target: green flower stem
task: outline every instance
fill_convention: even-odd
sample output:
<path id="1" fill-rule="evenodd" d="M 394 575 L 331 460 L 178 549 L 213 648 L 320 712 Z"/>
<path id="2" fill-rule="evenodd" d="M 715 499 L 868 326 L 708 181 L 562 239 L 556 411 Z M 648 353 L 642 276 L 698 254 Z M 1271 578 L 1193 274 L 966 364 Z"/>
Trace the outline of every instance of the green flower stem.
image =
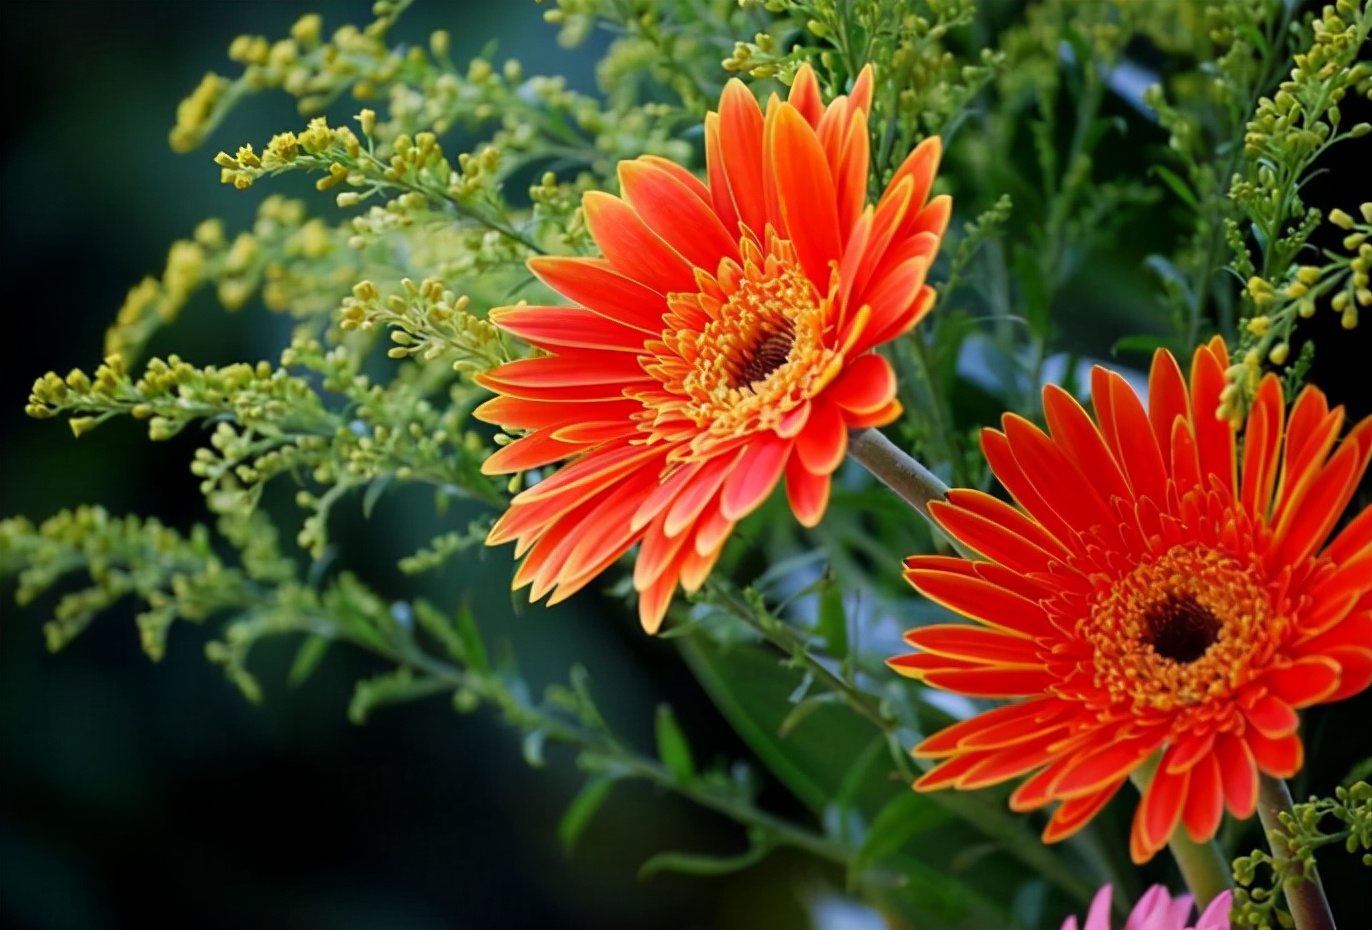
<path id="1" fill-rule="evenodd" d="M 1278 865 L 1288 863 L 1287 876 L 1282 885 L 1297 930 L 1334 930 L 1335 922 L 1318 874 L 1313 862 L 1293 862 L 1287 840 L 1291 831 L 1280 815 L 1293 816 L 1292 799 L 1286 784 L 1282 779 L 1262 774 L 1259 780 L 1257 810 L 1270 844 L 1274 859 Z"/>
<path id="2" fill-rule="evenodd" d="M 1217 896 L 1231 887 L 1231 866 L 1213 840 L 1202 843 L 1192 841 L 1179 824 L 1168 841 L 1169 849 L 1196 901 L 1197 910 L 1202 910 Z M 1160 757 L 1156 754 L 1130 774 L 1130 778 L 1142 796 L 1151 781 Z"/>
<path id="3" fill-rule="evenodd" d="M 929 509 L 930 502 L 946 500 L 948 488 L 939 478 L 917 461 L 896 446 L 875 428 L 849 431 L 849 454 L 870 472 L 915 509 L 965 558 L 978 558 L 975 553 L 947 535 L 931 517 Z"/>

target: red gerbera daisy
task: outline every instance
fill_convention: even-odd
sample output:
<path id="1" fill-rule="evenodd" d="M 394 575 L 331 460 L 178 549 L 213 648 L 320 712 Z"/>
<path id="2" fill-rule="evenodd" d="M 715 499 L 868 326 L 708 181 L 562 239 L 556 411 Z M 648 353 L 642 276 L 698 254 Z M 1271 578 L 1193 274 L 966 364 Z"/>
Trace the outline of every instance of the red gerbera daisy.
<path id="1" fill-rule="evenodd" d="M 1106 803 L 1133 770 L 1161 750 L 1160 764 L 1135 813 L 1131 854 L 1140 863 L 1166 844 L 1180 820 L 1197 842 L 1213 837 L 1225 806 L 1239 819 L 1253 814 L 1259 773 L 1290 778 L 1303 764 L 1296 709 L 1353 696 L 1372 683 L 1372 509 L 1362 511 L 1328 546 L 1324 545 L 1372 456 L 1372 417 L 1356 425 L 1331 456 L 1344 417 L 1312 386 L 1302 391 L 1286 423 L 1283 391 L 1274 375 L 1262 380 L 1245 428 L 1241 464 L 1232 427 L 1215 417 L 1229 356 L 1217 339 L 1194 354 L 1189 388 L 1173 356 L 1160 350 L 1153 359 L 1148 411 L 1121 377 L 1097 367 L 1092 377 L 1095 422 L 1068 393 L 1051 386 L 1043 394 L 1049 435 L 1014 414 L 982 436 L 986 459 L 1022 510 L 977 491 L 959 490 L 931 508 L 938 523 L 986 561 L 924 556 L 907 559 L 907 576 L 918 590 L 979 624 L 940 624 L 912 630 L 905 639 L 921 652 L 890 660 L 895 670 L 938 688 L 978 697 L 1025 699 L 948 727 L 915 747 L 916 757 L 944 759 L 917 782 L 916 789 L 975 788 L 1033 773 L 1011 796 L 1011 807 L 1022 812 L 1060 801 L 1043 835 L 1049 843 L 1074 833 Z"/>
<path id="2" fill-rule="evenodd" d="M 605 258 L 545 257 L 529 261 L 534 275 L 581 307 L 509 307 L 492 312 L 495 323 L 549 354 L 501 365 L 478 379 L 500 396 L 479 407 L 477 417 L 528 434 L 493 454 L 483 466 L 487 473 L 517 472 L 571 459 L 561 470 L 518 495 L 490 533 L 488 544 L 517 541 L 516 588 L 530 583 L 534 600 L 551 591 L 550 604 L 574 593 L 639 541 L 634 577 L 642 624 L 651 633 L 659 626 L 678 581 L 689 591 L 704 581 L 734 524 L 760 505 L 784 475 L 791 508 L 803 525 L 815 525 L 825 509 L 831 474 L 845 456 L 848 428 L 887 424 L 899 414 L 892 368 L 873 348 L 906 332 L 930 309 L 934 294 L 923 282 L 949 217 L 948 197 L 926 201 L 941 152 L 937 138 L 924 142 L 904 161 L 875 207 L 866 206 L 871 71 L 864 69 L 849 95 L 824 106 L 810 67 L 800 69 L 786 103 L 773 96 L 765 114 L 741 82 L 731 81 L 705 124 L 708 185 L 673 163 L 650 156 L 620 163 L 622 198 L 591 192 L 583 201 L 587 223 Z"/>

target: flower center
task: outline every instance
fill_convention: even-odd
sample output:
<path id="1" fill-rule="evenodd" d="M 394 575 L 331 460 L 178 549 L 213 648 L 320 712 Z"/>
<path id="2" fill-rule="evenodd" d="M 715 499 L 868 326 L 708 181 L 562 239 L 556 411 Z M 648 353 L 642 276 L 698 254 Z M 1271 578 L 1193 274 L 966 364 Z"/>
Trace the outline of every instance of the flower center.
<path id="1" fill-rule="evenodd" d="M 764 381 L 774 371 L 787 361 L 789 353 L 795 341 L 794 331 L 788 319 L 782 331 L 766 335 L 749 351 L 744 354 L 747 361 L 732 387 L 738 388 L 751 387 L 754 383 Z"/>
<path id="2" fill-rule="evenodd" d="M 1094 577 L 1095 592 L 1086 615 L 1077 619 L 1077 632 L 1091 653 L 1076 660 L 1091 684 L 1081 695 L 1105 693 L 1109 705 L 1128 704 L 1134 711 L 1149 709 L 1165 712 L 1201 707 L 1211 700 L 1227 696 L 1252 678 L 1266 663 L 1285 636 L 1291 622 L 1273 600 L 1258 566 L 1246 564 L 1219 548 L 1180 544 L 1113 578 L 1102 572 Z"/>
<path id="3" fill-rule="evenodd" d="M 1143 617 L 1146 632 L 1143 638 L 1160 656 L 1181 664 L 1188 664 L 1200 659 L 1217 640 L 1222 623 L 1214 614 L 1188 594 L 1171 594 L 1145 610 Z"/>
<path id="4" fill-rule="evenodd" d="M 714 275 L 697 268 L 698 292 L 670 294 L 661 337 L 645 342 L 644 370 L 659 383 L 630 394 L 644 404 L 643 428 L 656 438 L 684 442 L 677 459 L 702 455 L 761 431 L 779 429 L 788 415 L 817 394 L 841 372 L 842 356 L 827 345 L 832 341 L 833 301 L 805 273 L 790 242 L 769 232 L 766 252 L 750 235 L 740 241 L 741 263 L 725 258 Z"/>

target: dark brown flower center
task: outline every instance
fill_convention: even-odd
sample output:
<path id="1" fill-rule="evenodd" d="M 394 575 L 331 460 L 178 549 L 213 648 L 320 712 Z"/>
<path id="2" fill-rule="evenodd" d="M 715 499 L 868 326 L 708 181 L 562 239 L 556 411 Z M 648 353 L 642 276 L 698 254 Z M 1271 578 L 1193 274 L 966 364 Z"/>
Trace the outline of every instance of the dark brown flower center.
<path id="1" fill-rule="evenodd" d="M 747 387 L 756 382 L 763 381 L 774 371 L 787 361 L 795 339 L 793 330 L 789 326 L 781 331 L 764 336 L 745 356 L 746 360 L 733 386 L 737 388 Z"/>
<path id="2" fill-rule="evenodd" d="M 1172 594 L 1147 609 L 1143 618 L 1146 628 L 1144 639 L 1158 655 L 1181 664 L 1189 664 L 1202 657 L 1217 640 L 1222 624 L 1219 618 L 1188 594 Z"/>

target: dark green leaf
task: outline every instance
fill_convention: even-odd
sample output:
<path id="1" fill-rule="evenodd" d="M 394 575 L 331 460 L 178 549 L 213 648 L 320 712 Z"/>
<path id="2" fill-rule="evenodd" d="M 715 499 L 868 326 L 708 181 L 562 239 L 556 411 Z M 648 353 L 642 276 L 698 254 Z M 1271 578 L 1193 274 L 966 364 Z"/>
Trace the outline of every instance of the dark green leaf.
<path id="1" fill-rule="evenodd" d="M 394 473 L 386 473 L 372 480 L 369 485 L 364 495 L 362 503 L 363 516 L 369 519 L 376 503 L 394 481 Z"/>
<path id="2" fill-rule="evenodd" d="M 720 857 L 683 853 L 663 853 L 653 856 L 640 867 L 638 875 L 640 880 L 662 872 L 673 872 L 696 875 L 713 876 L 728 874 L 745 869 L 761 861 L 771 849 L 771 843 L 755 841 L 751 848 L 743 854 L 732 857 Z"/>
<path id="3" fill-rule="evenodd" d="M 588 781 L 570 804 L 560 821 L 557 830 L 559 839 L 565 851 L 570 853 L 582 833 L 596 813 L 608 798 L 614 785 L 614 779 L 599 777 Z"/>
<path id="4" fill-rule="evenodd" d="M 464 604 L 458 610 L 454 624 L 458 639 L 461 643 L 463 661 L 474 671 L 482 673 L 489 671 L 490 667 L 488 657 L 478 629 L 469 608 Z"/>
<path id="5" fill-rule="evenodd" d="M 828 584 L 821 593 L 819 600 L 818 631 L 824 640 L 827 654 L 836 659 L 842 660 L 849 654 L 849 648 L 846 610 L 843 601 L 843 591 L 835 584 Z"/>
<path id="6" fill-rule="evenodd" d="M 669 705 L 663 704 L 658 706 L 656 718 L 656 732 L 657 746 L 660 759 L 679 783 L 687 783 L 695 777 L 694 763 L 689 746 Z"/>
<path id="7" fill-rule="evenodd" d="M 855 874 L 859 874 L 897 852 L 916 836 L 950 820 L 952 815 L 927 796 L 906 790 L 895 797 L 875 818 L 869 828 L 865 840 L 851 861 L 850 870 Z"/>
<path id="8" fill-rule="evenodd" d="M 1186 205 L 1194 210 L 1199 209 L 1198 199 L 1184 180 L 1167 168 L 1161 165 L 1153 165 L 1150 170 L 1169 187 Z"/>
<path id="9" fill-rule="evenodd" d="M 308 636 L 300 645 L 288 674 L 287 679 L 290 685 L 297 686 L 303 685 L 310 676 L 327 650 L 329 641 L 323 637 L 317 636 Z"/>
<path id="10" fill-rule="evenodd" d="M 1030 332 L 1040 339 L 1047 339 L 1049 332 L 1049 316 L 1050 302 L 1048 286 L 1040 266 L 1034 253 L 1027 249 L 1019 249 L 1016 254 L 1013 265 L 1013 274 L 1018 283 Z"/>

